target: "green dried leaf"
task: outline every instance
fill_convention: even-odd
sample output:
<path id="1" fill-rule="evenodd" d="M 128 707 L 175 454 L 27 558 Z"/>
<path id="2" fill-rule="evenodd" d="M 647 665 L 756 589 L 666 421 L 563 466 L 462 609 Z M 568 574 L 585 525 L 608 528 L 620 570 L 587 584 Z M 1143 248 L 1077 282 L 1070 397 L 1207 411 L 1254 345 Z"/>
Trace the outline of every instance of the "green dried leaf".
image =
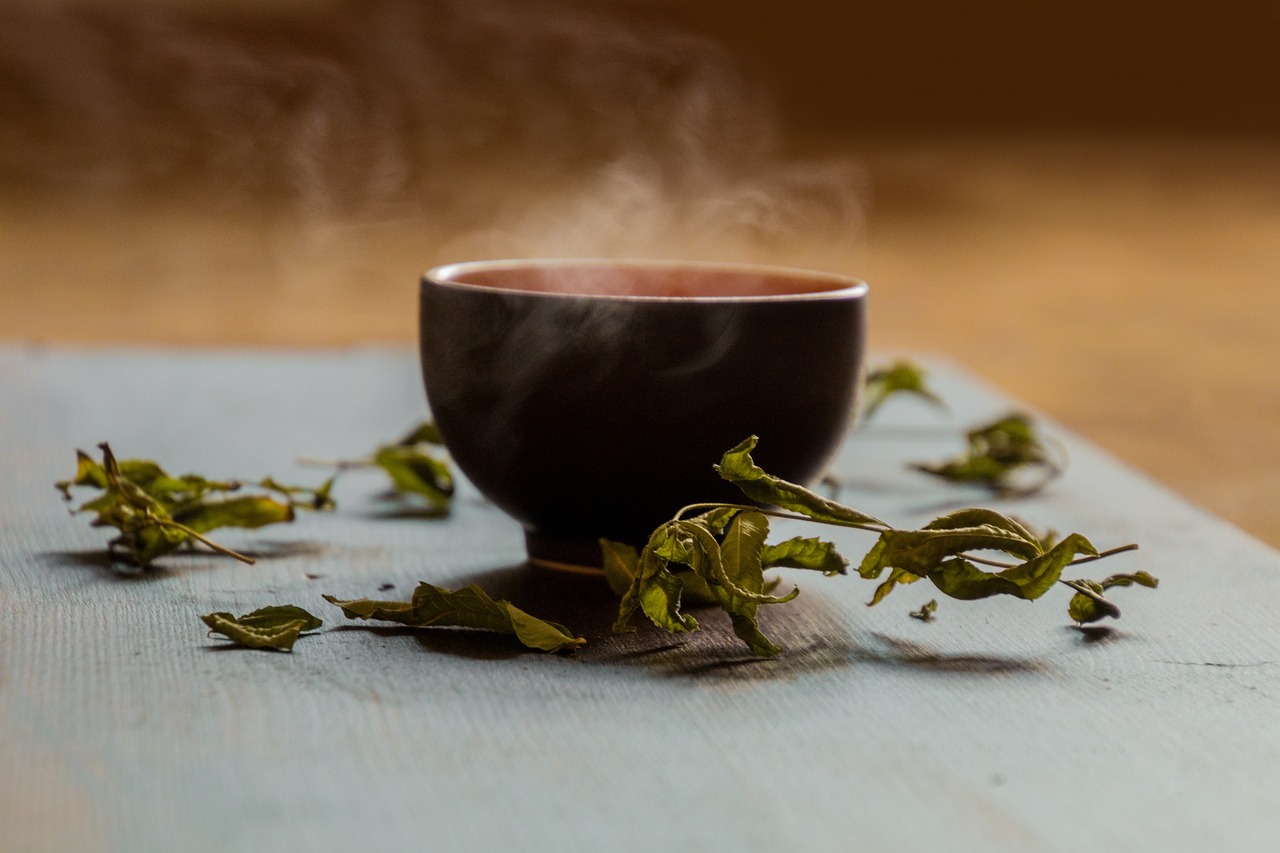
<path id="1" fill-rule="evenodd" d="M 876 589 L 873 594 L 872 599 L 868 602 L 868 606 L 874 606 L 878 604 L 885 598 L 898 586 L 917 582 L 921 577 L 912 573 L 899 568 L 892 568 L 888 576 Z"/>
<path id="2" fill-rule="evenodd" d="M 819 571 L 828 576 L 847 573 L 848 562 L 837 550 L 833 543 L 812 537 L 795 537 L 776 544 L 765 544 L 761 552 L 761 561 L 764 568 L 795 568 Z"/>
<path id="3" fill-rule="evenodd" d="M 952 460 L 937 464 L 919 463 L 910 466 L 916 470 L 953 482 L 980 485 L 1001 496 L 1025 496 L 1039 490 L 1061 473 L 1061 468 L 1041 440 L 1030 417 L 1021 413 L 1013 413 L 967 432 L 967 452 Z M 1041 477 L 1030 483 L 1014 481 L 1019 472 L 1026 469 L 1039 470 Z"/>
<path id="4" fill-rule="evenodd" d="M 680 531 L 688 534 L 692 542 L 689 559 L 685 561 L 693 571 L 703 577 L 714 592 L 717 585 L 722 586 L 736 598 L 746 599 L 761 604 L 779 604 L 792 600 L 798 593 L 797 589 L 785 596 L 773 596 L 765 594 L 757 589 L 750 589 L 739 584 L 735 576 L 730 574 L 731 567 L 725 565 L 721 545 L 705 527 L 686 521 L 676 521 L 670 523 Z M 752 516 L 764 516 L 754 511 L 749 511 Z M 767 519 L 764 526 L 767 532 Z"/>
<path id="5" fill-rule="evenodd" d="M 751 436 L 726 453 L 715 469 L 722 478 L 734 484 L 753 500 L 766 505 L 773 505 L 808 516 L 816 520 L 847 526 L 869 526 L 877 528 L 889 527 L 885 523 L 873 517 L 823 497 L 799 485 L 788 482 L 767 473 L 756 465 L 750 454 L 759 439 Z"/>
<path id="6" fill-rule="evenodd" d="M 312 488 L 282 484 L 269 477 L 258 482 L 259 487 L 283 495 L 291 506 L 316 511 L 324 511 L 336 509 L 336 504 L 332 497 L 332 490 L 337 478 L 336 474 L 327 479 L 318 487 Z"/>
<path id="7" fill-rule="evenodd" d="M 1153 588 L 1158 588 L 1159 580 L 1143 570 L 1132 574 L 1120 574 L 1112 575 L 1100 582 L 1084 579 L 1064 582 L 1076 590 L 1068 605 L 1068 616 L 1079 624 L 1093 622 L 1105 617 L 1117 618 L 1121 615 L 1119 608 L 1103 596 L 1107 588 L 1137 585 Z"/>
<path id="8" fill-rule="evenodd" d="M 925 622 L 930 622 L 934 620 L 938 605 L 936 599 L 931 599 L 918 610 L 909 612 L 909 617 Z"/>
<path id="9" fill-rule="evenodd" d="M 639 569 L 639 555 L 635 548 L 626 544 L 605 539 L 599 539 L 602 555 L 602 566 L 607 583 L 615 595 L 623 596 L 629 590 Z"/>
<path id="10" fill-rule="evenodd" d="M 924 527 L 928 530 L 952 530 L 985 526 L 992 527 L 1007 533 L 1026 543 L 1032 554 L 1043 553 L 1044 549 L 1041 538 L 1037 536 L 1022 523 L 1013 517 L 985 508 L 966 508 L 938 517 Z"/>
<path id="11" fill-rule="evenodd" d="M 943 515 L 919 530 L 901 530 L 765 473 L 749 456 L 756 442 L 754 436 L 726 453 L 717 468 L 723 478 L 739 485 L 748 497 L 808 516 L 806 520 L 874 531 L 880 534 L 858 567 L 862 578 L 882 579 L 869 604 L 878 604 L 898 586 L 929 578 L 941 592 L 958 599 L 974 599 L 1003 594 L 1033 601 L 1046 593 L 1080 554 L 1085 562 L 1136 548 L 1135 544 L 1099 553 L 1085 537 L 1074 533 L 1057 542 L 1039 535 L 1017 519 L 986 508 L 967 508 Z M 771 596 L 762 576 L 766 568 L 776 566 L 807 568 L 830 574 L 846 573 L 847 563 L 831 543 L 801 536 L 773 545 L 766 543 L 769 512 L 722 504 L 693 518 L 682 518 L 683 512 L 706 505 L 695 503 L 655 530 L 640 553 L 615 543 L 602 543 L 607 569 L 616 590 L 625 588 L 614 631 L 627 631 L 633 614 L 642 609 L 659 626 L 681 634 L 697 626 L 680 613 L 681 599 L 689 600 L 696 579 L 731 617 L 736 634 L 759 656 L 775 655 L 780 649 L 760 632 L 756 617 L 759 605 L 784 603 L 795 597 L 797 589 L 784 596 Z M 1101 596 L 1101 584 L 1090 581 L 1062 581 L 1083 594 Z M 999 562 L 971 552 L 1005 553 L 1019 562 Z M 928 621 L 936 609 L 936 600 L 911 615 Z M 1113 576 L 1115 585 L 1145 582 L 1138 576 Z"/>
<path id="12" fill-rule="evenodd" d="M 192 504 L 174 512 L 173 519 L 202 534 L 223 527 L 233 527 L 254 529 L 273 524 L 291 522 L 296 517 L 292 506 L 265 496 L 242 496 L 223 500 L 215 500 Z"/>
<path id="13" fill-rule="evenodd" d="M 756 613 L 759 605 L 788 602 L 797 592 L 778 597 L 767 595 L 760 555 L 768 528 L 768 518 L 759 512 L 734 508 L 729 512 L 711 512 L 689 519 L 675 519 L 658 528 L 632 564 L 630 552 L 624 547 L 605 548 L 607 571 L 620 575 L 631 569 L 631 585 L 624 595 L 614 632 L 630 631 L 629 621 L 638 608 L 656 625 L 676 634 L 699 629 L 697 621 L 680 610 L 685 600 L 717 604 L 730 616 L 736 634 L 758 655 L 772 655 L 781 650 L 759 631 Z M 728 524 L 718 540 L 716 533 L 728 518 Z M 688 571 L 676 571 L 675 566 L 686 566 Z"/>
<path id="14" fill-rule="evenodd" d="M 1058 581 L 1064 568 L 1079 554 L 1096 555 L 1097 551 L 1085 537 L 1073 533 L 1065 538 L 1048 552 L 1014 567 L 995 573 L 982 570 L 966 559 L 958 558 L 948 560 L 926 574 L 941 592 L 953 598 L 964 600 L 973 600 L 1003 594 L 1029 600 L 1039 598 Z"/>
<path id="15" fill-rule="evenodd" d="M 922 578 L 948 558 L 973 550 L 996 550 L 1026 559 L 1037 557 L 1040 553 L 1038 544 L 1001 527 L 987 523 L 964 527 L 948 527 L 949 516 L 933 521 L 927 528 L 916 530 L 887 530 L 881 533 L 879 542 L 869 552 L 858 569 L 860 576 L 874 580 L 887 568 L 898 568 Z"/>
<path id="16" fill-rule="evenodd" d="M 323 626 L 323 621 L 303 608 L 293 605 L 279 605 L 261 608 L 240 617 L 237 621 L 242 625 L 264 628 L 296 620 L 304 621 L 303 633 L 316 630 Z"/>
<path id="17" fill-rule="evenodd" d="M 665 548 L 667 540 L 670 536 L 670 524 L 665 524 L 655 530 L 639 556 L 638 567 L 633 576 L 631 586 L 623 593 L 618 616 L 613 627 L 615 634 L 635 631 L 629 624 L 631 619 L 640 606 L 642 591 L 649 578 L 665 568 L 668 562 L 657 554 L 658 550 Z"/>
<path id="18" fill-rule="evenodd" d="M 642 587 L 640 593 L 640 605 L 642 610 L 654 624 L 672 633 L 687 633 L 698 629 L 698 623 L 694 618 L 680 611 L 684 583 L 664 566 L 653 573 Z"/>
<path id="19" fill-rule="evenodd" d="M 871 371 L 867 376 L 865 393 L 861 414 L 863 420 L 870 418 L 883 404 L 889 398 L 898 394 L 907 394 L 921 398 L 936 406 L 945 407 L 945 403 L 927 386 L 925 370 L 910 361 L 900 360 L 886 367 Z"/>
<path id="20" fill-rule="evenodd" d="M 447 511 L 454 491 L 453 477 L 447 463 L 412 446 L 398 445 L 387 445 L 377 449 L 372 457 L 373 464 L 383 469 L 391 479 L 394 489 L 402 495 L 416 495 L 426 499 L 433 509 L 443 513 Z"/>
<path id="21" fill-rule="evenodd" d="M 407 625 L 418 625 L 419 620 L 415 613 L 413 602 L 371 600 L 367 599 L 347 600 L 340 600 L 330 595 L 322 595 L 324 599 L 330 603 L 340 607 L 347 618 L 396 622 Z"/>
<path id="22" fill-rule="evenodd" d="M 261 608 L 238 618 L 229 613 L 217 612 L 200 617 L 210 630 L 225 636 L 236 644 L 252 648 L 269 648 L 287 652 L 291 650 L 299 635 L 304 632 L 316 630 L 322 626 L 322 621 L 302 608 L 290 605 Z"/>
<path id="23" fill-rule="evenodd" d="M 434 421 L 429 420 L 420 423 L 413 428 L 396 443 L 402 446 L 410 446 L 418 444 L 431 444 L 439 446 L 445 445 L 443 439 Z"/>
<path id="24" fill-rule="evenodd" d="M 761 554 L 769 529 L 768 517 L 758 512 L 744 510 L 733 518 L 720 545 L 720 563 L 725 576 L 731 581 L 732 587 L 709 584 L 709 589 L 719 604 L 730 616 L 734 632 L 757 656 L 773 657 L 783 650 L 760 631 L 757 616 L 760 599 L 740 596 L 730 590 L 734 587 L 763 597 L 764 582 Z"/>
<path id="25" fill-rule="evenodd" d="M 185 544 L 200 542 L 217 551 L 252 564 L 253 560 L 208 540 L 203 534 L 222 527 L 254 528 L 294 520 L 293 507 L 331 508 L 333 504 L 328 494 L 332 478 L 318 489 L 280 485 L 268 477 L 259 485 L 287 496 L 289 503 L 282 503 L 264 495 L 239 495 L 245 484 L 237 480 L 219 481 L 192 474 L 173 477 L 151 460 L 117 460 L 106 442 L 101 445 L 104 460 L 100 463 L 78 450 L 76 477 L 54 484 L 70 500 L 72 487 L 100 488 L 103 493 L 83 503 L 76 511 L 94 513 L 93 526 L 116 528 L 120 533 L 108 543 L 111 553 L 124 555 L 142 568 Z"/>
<path id="26" fill-rule="evenodd" d="M 394 622 L 415 627 L 459 627 L 486 630 L 512 635 L 527 647 L 551 652 L 572 651 L 584 644 L 586 639 L 574 636 L 565 626 L 535 618 L 506 600 L 493 601 L 479 586 L 472 584 L 456 592 L 421 581 L 410 602 L 359 600 L 344 601 L 325 595 L 326 600 L 340 607 L 349 618 L 373 619 Z"/>

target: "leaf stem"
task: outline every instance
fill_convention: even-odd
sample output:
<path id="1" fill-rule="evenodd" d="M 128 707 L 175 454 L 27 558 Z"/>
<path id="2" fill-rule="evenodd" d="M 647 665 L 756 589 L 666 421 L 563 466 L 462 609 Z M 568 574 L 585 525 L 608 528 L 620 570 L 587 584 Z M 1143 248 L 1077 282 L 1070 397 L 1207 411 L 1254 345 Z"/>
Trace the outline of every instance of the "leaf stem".
<path id="1" fill-rule="evenodd" d="M 716 502 L 690 504 L 682 508 L 673 516 L 672 521 L 679 521 L 686 512 L 699 509 L 733 509 L 758 512 L 767 516 L 813 523 L 852 528 L 878 533 L 893 529 L 886 525 L 882 527 L 861 523 L 836 520 L 818 519 L 798 513 L 770 509 L 759 506 Z"/>
<path id="2" fill-rule="evenodd" d="M 254 559 L 212 541 L 193 529 L 179 522 L 167 519 L 153 518 L 153 521 L 158 524 L 176 529 L 204 544 L 216 552 L 233 558 L 250 565 L 256 563 Z"/>
<path id="3" fill-rule="evenodd" d="M 377 467 L 371 459 L 342 460 L 303 456 L 295 458 L 298 464 L 307 467 L 333 468 L 341 471 L 346 470 Z"/>
<path id="4" fill-rule="evenodd" d="M 1129 544 L 1100 552 L 1095 555 L 1091 555 L 1075 559 L 1066 565 L 1071 566 L 1091 562 L 1121 553 L 1139 549 L 1138 544 Z M 966 553 L 962 553 L 955 556 L 969 561 L 998 568 L 1014 568 L 1022 564 L 984 558 Z"/>

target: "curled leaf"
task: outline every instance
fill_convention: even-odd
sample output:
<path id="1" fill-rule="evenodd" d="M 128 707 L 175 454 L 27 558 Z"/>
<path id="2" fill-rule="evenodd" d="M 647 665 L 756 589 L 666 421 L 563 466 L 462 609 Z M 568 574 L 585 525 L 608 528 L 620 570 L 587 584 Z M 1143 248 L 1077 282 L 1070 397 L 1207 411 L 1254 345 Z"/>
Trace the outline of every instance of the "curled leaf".
<path id="1" fill-rule="evenodd" d="M 938 605 L 936 599 L 931 599 L 918 610 L 909 612 L 909 617 L 925 622 L 930 622 L 934 620 Z"/>
<path id="2" fill-rule="evenodd" d="M 607 583 L 614 594 L 621 596 L 625 594 L 632 584 L 639 569 L 639 555 L 635 548 L 626 544 L 605 539 L 599 539 L 602 552 L 602 566 Z"/>
<path id="3" fill-rule="evenodd" d="M 720 605 L 730 616 L 734 632 L 756 655 L 767 657 L 779 654 L 784 648 L 775 644 L 760 630 L 757 617 L 760 598 L 740 596 L 731 591 L 736 588 L 758 596 L 763 596 L 764 583 L 761 554 L 769 529 L 768 517 L 753 511 L 744 511 L 734 517 L 720 545 L 720 564 L 731 585 L 708 585 Z"/>
<path id="4" fill-rule="evenodd" d="M 900 394 L 914 395 L 938 407 L 945 406 L 944 402 L 927 386 L 925 371 L 915 363 L 905 360 L 901 360 L 882 368 L 871 371 L 867 376 L 864 400 L 862 405 L 861 416 L 863 420 L 870 418 L 890 397 Z"/>
<path id="5" fill-rule="evenodd" d="M 967 448 L 964 454 L 943 463 L 917 463 L 910 466 L 916 470 L 951 482 L 972 484 L 982 486 L 1001 496 L 1024 496 L 1036 492 L 1061 473 L 1062 467 L 1048 450 L 1029 416 L 1022 413 L 1013 413 L 969 431 L 966 436 Z M 1040 476 L 1030 483 L 1014 481 L 1017 474 L 1026 469 L 1038 471 Z"/>
<path id="6" fill-rule="evenodd" d="M 534 617 L 505 600 L 494 601 L 475 583 L 456 592 L 421 581 L 410 602 L 378 601 L 365 599 L 344 601 L 328 595 L 323 596 L 327 601 L 341 608 L 347 617 L 391 621 L 414 627 L 459 627 L 486 630 L 512 635 L 527 647 L 552 652 L 575 650 L 586 642 L 584 638 L 574 636 L 566 627 Z"/>
<path id="7" fill-rule="evenodd" d="M 957 557 L 946 561 L 926 574 L 939 590 L 950 597 L 965 600 L 973 600 L 998 595 L 1008 595 L 1027 600 L 1039 598 L 1058 581 L 1064 568 L 1079 554 L 1096 555 L 1097 551 L 1085 537 L 1072 533 L 1046 553 L 1011 568 L 998 572 L 990 572 L 980 569 L 968 560 Z"/>
<path id="8" fill-rule="evenodd" d="M 383 470 L 390 477 L 394 489 L 402 495 L 416 495 L 422 497 L 437 511 L 444 512 L 448 509 L 454 490 L 453 476 L 447 463 L 415 447 L 397 444 L 379 447 L 372 456 L 372 463 Z"/>
<path id="9" fill-rule="evenodd" d="M 889 526 L 871 516 L 821 496 L 802 486 L 791 483 L 769 474 L 755 464 L 750 454 L 759 440 L 755 436 L 751 436 L 724 454 L 720 463 L 714 467 L 721 477 L 735 485 L 753 500 L 765 505 L 772 505 L 808 516 L 818 521 L 849 526 L 866 526 L 882 528 Z"/>
<path id="10" fill-rule="evenodd" d="M 202 534 L 223 527 L 234 527 L 254 529 L 273 524 L 290 522 L 296 519 L 293 506 L 265 496 L 242 496 L 223 500 L 200 502 L 175 510 L 172 515 L 175 520 Z"/>
<path id="11" fill-rule="evenodd" d="M 838 551 L 833 543 L 813 537 L 795 537 L 776 544 L 764 544 L 761 553 L 761 561 L 764 568 L 796 568 L 818 571 L 830 576 L 847 572 L 848 562 Z"/>
<path id="12" fill-rule="evenodd" d="M 253 648 L 267 648 L 290 652 L 300 634 L 320 628 L 323 624 L 321 620 L 302 608 L 290 605 L 261 608 L 238 618 L 227 612 L 214 612 L 200 617 L 212 632 L 221 634 L 238 645 Z"/>
<path id="13" fill-rule="evenodd" d="M 1100 582 L 1086 579 L 1081 579 L 1064 582 L 1076 590 L 1068 605 L 1068 616 L 1079 624 L 1083 624 L 1096 621 L 1105 617 L 1120 618 L 1120 609 L 1103 595 L 1107 588 L 1136 585 L 1156 589 L 1159 583 L 1158 579 L 1144 571 L 1134 573 L 1112 575 Z"/>
<path id="14" fill-rule="evenodd" d="M 897 568 L 919 576 L 925 576 L 947 559 L 973 550 L 993 550 L 1028 559 L 1040 556 L 1038 545 L 1014 533 L 991 524 L 979 524 L 971 526 L 935 528 L 931 526 L 916 530 L 887 530 L 881 533 L 879 540 L 864 559 L 858 572 L 863 578 L 876 579 L 885 568 Z"/>
<path id="15" fill-rule="evenodd" d="M 420 423 L 409 430 L 397 443 L 402 446 L 410 446 L 420 444 L 431 444 L 439 446 L 445 445 L 443 439 L 434 421 L 429 420 Z"/>

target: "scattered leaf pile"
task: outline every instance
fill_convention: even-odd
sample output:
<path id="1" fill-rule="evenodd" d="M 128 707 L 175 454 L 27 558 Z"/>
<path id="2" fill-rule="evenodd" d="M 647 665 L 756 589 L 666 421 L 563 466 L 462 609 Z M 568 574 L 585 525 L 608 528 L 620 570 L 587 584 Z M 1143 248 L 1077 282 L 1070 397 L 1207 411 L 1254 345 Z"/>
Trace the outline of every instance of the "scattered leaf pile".
<path id="1" fill-rule="evenodd" d="M 171 476 L 152 460 L 136 459 L 116 460 L 108 444 L 103 442 L 101 463 L 82 451 L 77 451 L 77 471 L 72 479 L 55 483 L 67 501 L 73 500 L 71 489 L 79 487 L 97 489 L 102 493 L 79 506 L 75 511 L 95 513 L 92 526 L 115 528 L 119 533 L 107 545 L 113 555 L 126 558 L 145 570 L 157 559 L 183 546 L 199 542 L 220 553 L 252 564 L 253 559 L 212 542 L 204 534 L 223 527 L 256 528 L 294 520 L 296 508 L 321 510 L 334 508 L 330 493 L 333 483 L 332 477 L 317 488 L 285 486 L 268 477 L 254 484 L 237 480 L 217 481 L 193 474 Z M 267 494 L 247 494 L 245 490 L 256 486 Z"/>
<path id="2" fill-rule="evenodd" d="M 967 450 L 955 459 L 936 464 L 918 463 L 910 466 L 916 470 L 951 482 L 979 485 L 1002 497 L 1026 496 L 1040 490 L 1062 472 L 1062 467 L 1049 451 L 1030 417 L 1022 413 L 1011 413 L 997 420 L 970 430 L 966 433 Z M 1023 479 L 1025 472 L 1033 472 L 1031 481 Z"/>
<path id="3" fill-rule="evenodd" d="M 875 532 L 879 536 L 856 570 L 865 579 L 881 581 L 868 604 L 877 605 L 898 586 L 928 579 L 940 592 L 954 599 L 971 600 L 1003 595 L 1035 601 L 1060 581 L 1087 599 L 1092 611 L 1077 603 L 1070 615 L 1080 621 L 1080 616 L 1119 615 L 1119 609 L 1102 595 L 1103 585 L 1156 584 L 1148 574 L 1115 576 L 1100 584 L 1090 581 L 1062 581 L 1064 568 L 1137 548 L 1131 545 L 1100 552 L 1086 537 L 1073 532 L 1049 546 L 1015 519 L 989 509 L 964 509 L 939 517 L 920 529 L 904 530 L 764 472 L 750 456 L 758 440 L 753 436 L 726 453 L 715 470 L 753 500 L 779 510 L 728 504 L 696 504 L 684 508 L 656 530 L 640 552 L 622 543 L 602 542 L 606 573 L 617 590 L 625 587 L 614 631 L 633 631 L 630 622 L 638 611 L 659 627 L 676 634 L 698 630 L 697 620 L 682 610 L 683 593 L 695 577 L 699 596 L 706 594 L 730 616 L 735 634 L 757 655 L 772 656 L 783 650 L 760 631 L 757 614 L 760 606 L 782 604 L 796 597 L 797 589 L 776 597 L 765 590 L 764 570 L 783 566 L 818 571 L 826 575 L 846 574 L 848 564 L 831 542 L 797 537 L 774 545 L 766 544 L 770 516 L 799 519 Z M 973 552 L 1004 554 L 1009 560 L 996 560 Z"/>

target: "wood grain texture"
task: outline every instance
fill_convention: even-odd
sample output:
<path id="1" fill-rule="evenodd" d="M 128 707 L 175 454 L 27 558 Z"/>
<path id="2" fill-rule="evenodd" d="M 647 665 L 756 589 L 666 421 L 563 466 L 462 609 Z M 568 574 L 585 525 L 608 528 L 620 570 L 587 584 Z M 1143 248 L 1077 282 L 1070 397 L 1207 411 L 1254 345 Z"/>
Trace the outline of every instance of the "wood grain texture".
<path id="1" fill-rule="evenodd" d="M 338 486 L 338 513 L 222 538 L 263 558 L 252 568 L 209 555 L 174 555 L 150 576 L 122 575 L 100 557 L 106 534 L 67 514 L 50 485 L 73 468 L 72 450 L 108 438 L 120 455 L 151 455 L 173 469 L 230 475 L 319 476 L 293 466 L 295 454 L 350 455 L 392 436 L 423 413 L 415 359 L 400 348 L 278 354 L 0 349 L 0 432 L 5 460 L 0 511 L 0 846 L 14 850 L 212 850 L 226 847 L 637 850 L 668 844 L 707 850 L 1201 850 L 1227 841 L 1233 851 L 1280 848 L 1277 699 L 1280 643 L 1272 608 L 1280 596 L 1280 555 L 1061 430 L 1073 458 L 1069 473 L 1045 495 L 1005 506 L 1037 525 L 1084 532 L 1102 547 L 1138 540 L 1144 548 L 1098 571 L 1147 569 L 1163 579 L 1160 591 L 1119 591 L 1124 620 L 1085 632 L 1068 627 L 1063 593 L 1038 601 L 944 602 L 932 625 L 906 617 L 933 593 L 910 586 L 868 611 L 869 583 L 800 576 L 801 598 L 765 614 L 766 628 L 789 649 L 776 661 L 750 661 L 714 613 L 701 617 L 705 630 L 682 641 L 652 631 L 610 637 L 611 603 L 603 591 L 523 569 L 520 530 L 463 484 L 454 516 L 442 522 L 400 517 L 375 500 L 379 479 L 359 473 Z M 961 426 L 1003 411 L 1012 400 L 942 362 L 936 370 L 950 414 L 897 402 L 851 440 L 836 466 L 846 502 L 905 525 L 986 498 L 905 473 L 902 462 L 953 453 Z M 454 586 L 471 582 L 581 630 L 591 642 L 577 657 L 525 653 L 505 639 L 447 630 L 418 632 L 350 624 L 319 596 L 406 595 L 419 579 Z M 284 654 L 229 649 L 206 636 L 199 613 L 297 603 L 326 618 L 326 629 Z M 852 553 L 870 544 L 862 533 L 839 531 L 832 537 Z"/>

